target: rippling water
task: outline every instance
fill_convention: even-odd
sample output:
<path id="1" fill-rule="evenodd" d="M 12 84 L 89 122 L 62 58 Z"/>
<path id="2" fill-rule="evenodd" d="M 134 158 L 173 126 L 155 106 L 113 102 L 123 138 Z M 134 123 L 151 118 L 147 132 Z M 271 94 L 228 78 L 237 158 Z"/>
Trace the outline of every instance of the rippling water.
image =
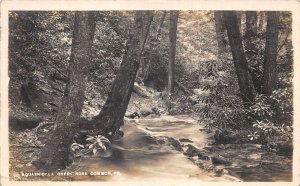
<path id="1" fill-rule="evenodd" d="M 213 173 L 201 169 L 191 161 L 182 153 L 167 145 L 159 143 L 158 138 L 167 137 L 177 139 L 187 139 L 191 140 L 193 145 L 199 148 L 207 146 L 211 146 L 211 139 L 207 133 L 199 129 L 204 127 L 189 116 L 181 116 L 162 116 L 158 118 L 145 118 L 127 121 L 122 129 L 125 133 L 123 138 L 114 142 L 107 158 L 103 158 L 105 154 L 102 154 L 102 158 L 98 157 L 83 157 L 67 169 L 70 171 L 76 171 L 101 172 L 110 171 L 120 173 L 114 176 L 77 176 L 72 179 L 77 180 L 92 180 L 115 181 L 129 180 L 132 181 L 174 180 L 215 181 L 291 181 L 291 160 L 277 155 L 264 152 L 251 145 L 245 146 L 245 148 L 233 146 L 229 146 L 227 150 L 217 147 L 213 148 L 220 149 L 220 153 L 229 154 L 233 161 L 235 161 L 231 167 L 224 167 L 231 172 L 232 176 L 226 174 L 217 176 Z M 218 152 L 217 149 L 214 153 Z"/>

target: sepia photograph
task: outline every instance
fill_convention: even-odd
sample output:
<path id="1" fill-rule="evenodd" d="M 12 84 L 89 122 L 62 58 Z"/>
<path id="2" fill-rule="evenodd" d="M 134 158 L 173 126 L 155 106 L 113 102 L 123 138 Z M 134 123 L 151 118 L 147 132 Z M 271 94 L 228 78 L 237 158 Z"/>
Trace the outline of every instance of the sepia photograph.
<path id="1" fill-rule="evenodd" d="M 175 181 L 211 182 L 295 182 L 295 170 L 299 173 L 299 155 L 296 156 L 294 112 L 295 42 L 294 12 L 290 9 L 275 10 L 211 9 L 142 9 L 104 9 L 98 10 L 67 10 L 11 9 L 6 11 L 7 23 L 7 78 L 1 70 L 1 88 L 7 86 L 6 93 L 1 90 L 1 135 L 7 128 L 7 148 L 1 143 L 1 158 L 3 163 L 3 149 L 8 149 L 7 165 L 8 175 L 7 182 L 38 181 L 60 181 L 64 183 L 91 181 L 98 183 L 119 182 L 149 182 L 164 185 Z M 7 108 L 2 105 L 7 94 Z M 1 180 L 5 177 L 1 170 Z M 3 28 L 1 34 L 3 39 Z"/>

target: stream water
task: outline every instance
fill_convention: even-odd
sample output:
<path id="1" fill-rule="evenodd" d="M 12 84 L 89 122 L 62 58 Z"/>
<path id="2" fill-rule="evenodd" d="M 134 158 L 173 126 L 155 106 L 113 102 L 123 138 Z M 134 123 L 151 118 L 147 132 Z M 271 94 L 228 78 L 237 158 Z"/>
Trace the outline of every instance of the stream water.
<path id="1" fill-rule="evenodd" d="M 145 118 L 126 121 L 122 129 L 125 134 L 120 140 L 113 142 L 111 150 L 106 158 L 104 153 L 99 157 L 82 157 L 66 170 L 69 171 L 75 171 L 79 174 L 87 172 L 94 175 L 75 176 L 71 179 L 79 180 L 128 181 L 191 181 L 291 181 L 291 169 L 292 161 L 287 158 L 264 152 L 254 145 L 236 146 L 214 146 L 208 133 L 200 129 L 205 128 L 198 121 L 188 116 L 182 115 L 178 116 L 163 116 L 155 118 Z M 198 148 L 208 148 L 215 153 L 222 154 L 223 157 L 227 157 L 233 161 L 232 166 L 224 167 L 232 174 L 226 174 L 216 175 L 216 173 L 201 169 L 192 161 L 175 147 L 159 142 L 167 138 L 186 142 L 192 144 Z"/>

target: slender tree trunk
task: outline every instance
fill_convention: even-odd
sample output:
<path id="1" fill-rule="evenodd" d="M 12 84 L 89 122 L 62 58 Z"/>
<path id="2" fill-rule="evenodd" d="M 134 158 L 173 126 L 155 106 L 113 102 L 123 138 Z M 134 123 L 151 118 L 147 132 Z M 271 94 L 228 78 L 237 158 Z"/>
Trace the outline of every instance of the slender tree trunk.
<path id="1" fill-rule="evenodd" d="M 97 21 L 98 13 L 94 11 L 90 11 L 88 14 L 88 22 L 90 29 L 90 33 L 91 41 L 93 44 L 93 41 L 95 33 L 96 25 Z"/>
<path id="2" fill-rule="evenodd" d="M 257 14 L 259 15 L 258 18 L 259 16 L 258 20 L 259 18 L 258 23 L 258 31 L 261 32 L 264 30 L 264 25 L 265 17 L 265 13 L 262 11 L 261 11 Z"/>
<path id="3" fill-rule="evenodd" d="M 215 25 L 217 38 L 218 48 L 218 56 L 220 57 L 222 53 L 224 53 L 226 51 L 226 47 L 225 32 L 226 30 L 225 25 L 223 19 L 222 12 L 220 11 L 214 11 Z"/>
<path id="4" fill-rule="evenodd" d="M 237 76 L 242 99 L 245 105 L 245 106 L 249 106 L 252 101 L 253 101 L 254 97 L 254 93 L 252 79 L 248 69 L 247 61 L 244 52 L 242 42 L 241 34 L 239 29 L 237 16 L 235 12 L 233 11 L 224 11 L 223 13 L 227 30 L 227 32 L 232 53 L 235 68 Z"/>
<path id="5" fill-rule="evenodd" d="M 277 57 L 278 39 L 279 12 L 267 12 L 267 18 L 266 39 L 265 53 L 264 62 L 264 68 L 263 72 L 262 85 L 263 93 L 267 95 L 271 95 L 273 90 L 275 89 L 276 84 L 277 72 L 276 67 L 277 69 L 276 59 Z"/>
<path id="6" fill-rule="evenodd" d="M 90 52 L 92 44 L 92 37 L 94 26 L 91 26 L 89 19 L 89 13 L 85 12 L 75 12 L 75 19 L 72 44 L 70 63 L 69 68 L 68 81 L 65 90 L 60 110 L 55 121 L 55 127 L 48 141 L 42 150 L 40 158 L 36 163 L 36 166 L 41 169 L 50 170 L 55 170 L 65 168 L 68 164 L 70 146 L 74 135 L 78 127 L 77 123 L 80 117 L 84 101 L 84 96 L 86 81 L 86 75 L 88 71 L 85 64 L 90 62 Z"/>
<path id="7" fill-rule="evenodd" d="M 100 113 L 93 120 L 94 125 L 101 131 L 106 135 L 114 135 L 116 131 L 118 131 L 121 125 L 123 125 L 123 120 L 133 89 L 135 78 L 140 65 L 140 60 L 144 47 L 148 34 L 151 23 L 154 15 L 154 11 L 136 11 L 134 20 L 134 24 L 129 38 L 127 51 L 123 58 L 119 71 L 113 83 L 112 88 L 104 105 Z"/>
<path id="8" fill-rule="evenodd" d="M 141 72 L 142 80 L 142 82 L 144 82 L 148 80 L 150 71 L 151 69 L 151 64 L 154 59 L 149 59 L 149 57 L 147 56 L 152 55 L 149 52 L 145 51 L 144 59 L 141 60 L 141 64 L 142 68 L 140 72 Z M 161 32 L 165 18 L 167 14 L 167 11 L 162 11 L 162 14 L 157 27 L 155 37 L 156 42 L 151 42 L 155 45 L 159 45 L 159 38 L 161 36 Z"/>
<path id="9" fill-rule="evenodd" d="M 167 14 L 167 11 L 163 11 L 163 13 L 159 23 L 155 37 L 155 38 L 157 41 L 159 37 L 161 32 L 161 29 L 163 25 L 165 18 Z"/>
<path id="10" fill-rule="evenodd" d="M 246 14 L 246 22 L 245 39 L 245 50 L 251 52 L 248 54 L 252 55 L 256 55 L 255 50 L 255 42 L 253 42 L 253 39 L 255 39 L 257 35 L 257 13 L 254 11 L 247 11 Z"/>
<path id="11" fill-rule="evenodd" d="M 257 13 L 254 11 L 247 11 L 246 14 L 246 26 L 245 37 L 248 39 L 245 42 L 245 47 L 250 50 L 251 50 L 255 47 L 255 43 L 250 41 L 257 36 Z"/>
<path id="12" fill-rule="evenodd" d="M 170 94 L 172 93 L 174 86 L 174 72 L 176 49 L 177 30 L 178 16 L 179 18 L 179 11 L 170 11 L 170 16 L 169 35 L 169 55 L 168 74 L 168 80 L 167 93 Z"/>
<path id="13" fill-rule="evenodd" d="M 238 11 L 236 12 L 238 25 L 241 35 L 242 35 L 241 23 L 242 17 L 242 12 Z"/>
<path id="14" fill-rule="evenodd" d="M 258 51 L 256 47 L 257 33 L 257 13 L 254 11 L 247 11 L 246 14 L 246 25 L 244 41 L 245 51 L 246 57 L 249 63 L 251 75 L 252 75 L 253 82 L 255 89 L 257 92 L 261 92 L 261 80 L 260 78 L 259 69 L 261 65 L 257 59 L 258 55 Z"/>

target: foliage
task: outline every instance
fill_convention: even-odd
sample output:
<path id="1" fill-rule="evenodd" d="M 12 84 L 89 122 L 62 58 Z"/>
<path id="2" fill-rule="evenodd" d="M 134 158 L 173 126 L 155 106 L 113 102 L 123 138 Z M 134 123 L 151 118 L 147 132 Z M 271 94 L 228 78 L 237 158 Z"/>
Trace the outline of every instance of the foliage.
<path id="1" fill-rule="evenodd" d="M 82 152 L 80 151 L 84 151 L 84 154 L 92 153 L 93 155 L 97 154 L 97 152 L 102 150 L 105 151 L 107 150 L 107 147 L 110 142 L 105 136 L 99 135 L 93 136 L 87 135 L 86 142 L 87 140 L 87 143 L 83 145 L 84 144 L 81 144 L 74 142 L 71 146 L 72 151 L 76 152 L 77 151 Z M 78 154 L 80 154 L 79 152 Z"/>
<path id="2" fill-rule="evenodd" d="M 93 154 L 96 154 L 98 150 L 103 150 L 105 151 L 107 149 L 106 146 L 107 143 L 110 143 L 110 141 L 105 137 L 101 135 L 96 135 L 98 136 L 88 136 L 88 138 L 86 139 L 88 142 L 88 144 L 86 144 L 86 147 L 89 147 L 87 148 L 92 149 Z"/>
<path id="3" fill-rule="evenodd" d="M 252 119 L 253 120 L 262 119 L 267 118 L 265 119 L 272 117 L 273 113 L 274 115 L 272 108 L 271 110 L 271 106 L 268 101 L 268 97 L 265 97 L 267 96 L 261 94 L 257 94 L 255 98 L 254 97 L 254 102 L 247 111 L 248 113 L 248 117 Z"/>
<path id="4" fill-rule="evenodd" d="M 73 18 L 72 17 L 73 13 L 69 12 L 38 12 L 30 11 L 25 12 L 19 11 L 21 12 L 10 12 L 10 17 L 9 24 L 11 32 L 10 31 L 9 56 L 11 77 L 14 78 L 16 77 L 25 79 L 31 76 L 35 76 L 36 71 L 42 72 L 45 76 L 49 76 L 52 72 L 58 69 L 63 72 L 67 66 L 70 53 L 72 22 Z"/>
<path id="5" fill-rule="evenodd" d="M 205 75 L 202 81 L 203 85 L 203 90 L 208 92 L 208 94 L 201 97 L 203 107 L 200 109 L 199 116 L 203 118 L 209 118 L 209 127 L 214 127 L 222 130 L 228 127 L 233 128 L 241 128 L 246 122 L 245 117 L 246 113 L 243 109 L 243 106 L 240 98 L 235 94 L 238 90 L 236 89 L 237 85 L 236 79 L 234 78 L 235 74 L 232 67 L 233 63 L 230 60 L 226 61 L 207 61 L 206 71 Z"/>
<path id="6" fill-rule="evenodd" d="M 176 114 L 188 114 L 193 112 L 193 106 L 199 101 L 197 96 L 191 96 L 184 94 L 177 89 L 174 94 L 173 94 L 166 99 L 168 100 L 164 100 L 167 102 L 169 114 L 175 115 Z"/>
<path id="7" fill-rule="evenodd" d="M 292 105 L 293 104 L 292 100 L 293 96 L 291 90 L 287 88 L 283 88 L 285 89 L 280 89 L 274 90 L 270 98 L 273 110 L 274 110 L 274 119 L 277 121 L 281 122 L 292 123 L 293 112 Z"/>
<path id="8" fill-rule="evenodd" d="M 265 144 L 268 149 L 276 149 L 278 143 L 287 142 L 292 141 L 292 129 L 290 126 L 292 123 L 291 96 L 287 89 L 281 90 L 280 88 L 279 90 L 275 90 L 271 96 L 267 97 L 263 95 L 258 94 L 255 99 L 255 101 L 251 107 L 247 111 L 249 119 L 253 121 L 252 124 L 256 138 L 260 143 Z M 248 136 L 250 139 L 255 137 L 252 134 Z"/>
<path id="9" fill-rule="evenodd" d="M 256 36 L 249 38 L 245 35 L 243 40 L 250 40 L 251 44 L 255 47 L 250 50 L 246 48 L 245 52 L 250 70 L 256 89 L 256 96 L 251 106 L 247 108 L 243 106 L 237 90 L 237 83 L 233 69 L 233 64 L 229 53 L 224 53 L 220 60 L 212 60 L 208 61 L 206 66 L 202 65 L 203 70 L 199 70 L 198 74 L 202 77 L 201 82 L 201 88 L 207 93 L 200 96 L 203 104 L 199 111 L 199 115 L 207 124 L 207 126 L 224 130 L 229 127 L 231 130 L 236 128 L 245 130 L 249 130 L 248 137 L 252 142 L 265 144 L 269 149 L 272 148 L 276 149 L 280 143 L 286 142 L 290 142 L 292 138 L 292 119 L 293 113 L 292 100 L 292 60 L 293 54 L 291 42 L 288 38 L 291 31 L 291 19 L 290 14 L 282 11 L 279 28 L 280 33 L 279 40 L 279 47 L 277 60 L 278 66 L 278 77 L 277 86 L 270 97 L 260 93 L 261 80 L 263 71 L 265 40 L 265 29 L 259 29 Z"/>
<path id="10" fill-rule="evenodd" d="M 252 48 L 246 48 L 245 46 L 245 53 L 249 68 L 249 70 L 252 76 L 253 82 L 255 86 L 257 92 L 260 92 L 261 90 L 261 85 L 263 71 L 264 57 L 265 40 L 266 36 L 265 37 L 265 32 L 261 32 L 257 31 L 259 32 L 254 36 L 250 37 L 247 37 L 245 34 L 244 39 L 246 40 L 250 40 L 252 46 L 255 46 Z"/>
<path id="11" fill-rule="evenodd" d="M 258 139 L 260 143 L 265 144 L 266 146 L 269 150 L 273 149 L 276 150 L 278 142 L 279 143 L 288 142 L 292 140 L 292 129 L 289 127 L 285 127 L 284 123 L 280 126 L 277 126 L 273 123 L 271 121 L 264 119 L 266 120 L 260 121 L 256 120 L 253 124 L 254 130 L 255 130 L 254 135 L 249 135 L 250 139 L 250 140 L 257 139 Z"/>

